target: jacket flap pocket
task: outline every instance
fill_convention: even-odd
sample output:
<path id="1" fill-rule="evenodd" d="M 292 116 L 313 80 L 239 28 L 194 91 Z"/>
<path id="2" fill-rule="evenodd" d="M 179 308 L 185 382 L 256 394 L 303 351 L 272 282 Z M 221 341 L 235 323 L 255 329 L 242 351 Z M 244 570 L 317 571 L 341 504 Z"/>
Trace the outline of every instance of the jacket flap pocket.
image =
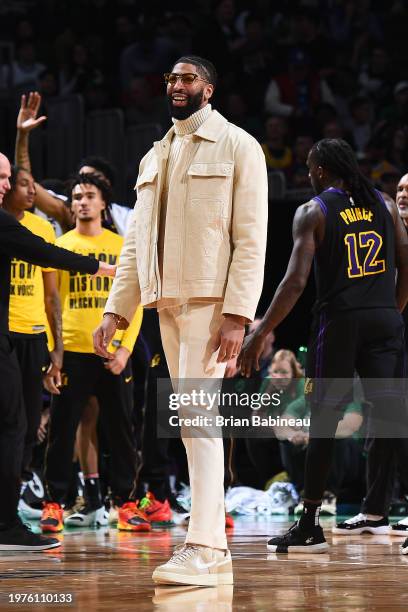
<path id="1" fill-rule="evenodd" d="M 223 176 L 227 177 L 232 175 L 234 166 L 233 162 L 212 162 L 206 163 L 195 163 L 191 164 L 188 171 L 188 175 L 193 176 Z"/>
<path id="2" fill-rule="evenodd" d="M 144 184 L 149 184 L 154 182 L 156 178 L 158 173 L 157 169 L 155 170 L 151 169 L 145 171 L 139 176 L 135 185 L 135 189 L 138 188 Z"/>

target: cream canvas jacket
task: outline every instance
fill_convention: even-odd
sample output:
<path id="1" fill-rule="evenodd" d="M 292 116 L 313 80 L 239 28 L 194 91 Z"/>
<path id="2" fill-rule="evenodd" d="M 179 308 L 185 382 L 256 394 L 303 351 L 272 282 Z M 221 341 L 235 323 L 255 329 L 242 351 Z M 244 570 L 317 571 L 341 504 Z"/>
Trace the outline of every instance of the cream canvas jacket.
<path id="1" fill-rule="evenodd" d="M 185 175 L 169 193 L 179 212 L 166 217 L 163 271 L 167 295 L 162 295 L 162 285 L 159 273 L 157 248 L 159 227 L 160 198 L 166 164 L 174 128 L 170 129 L 164 138 L 153 146 L 142 160 L 136 184 L 137 200 L 128 228 L 117 271 L 105 309 L 131 321 L 138 304 L 149 305 L 164 297 L 202 298 L 223 298 L 223 312 L 243 316 L 253 321 L 262 288 L 266 244 L 268 203 L 266 166 L 263 152 L 257 141 L 242 129 L 230 123 L 214 109 L 208 118 L 193 135 L 194 155 Z"/>

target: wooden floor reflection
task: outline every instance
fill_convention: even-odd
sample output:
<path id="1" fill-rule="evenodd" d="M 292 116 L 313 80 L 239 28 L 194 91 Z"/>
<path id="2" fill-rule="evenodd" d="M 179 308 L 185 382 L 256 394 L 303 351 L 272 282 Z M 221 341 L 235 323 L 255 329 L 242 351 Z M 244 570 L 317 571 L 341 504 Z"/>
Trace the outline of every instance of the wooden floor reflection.
<path id="1" fill-rule="evenodd" d="M 183 587 L 155 587 L 151 579 L 153 568 L 168 558 L 174 546 L 182 542 L 185 532 L 182 527 L 154 531 L 149 534 L 129 534 L 110 529 L 68 531 L 62 536 L 63 544 L 62 548 L 40 553 L 0 553 L 0 610 L 59 610 L 63 608 L 84 611 L 142 611 L 147 610 L 187 612 L 191 611 L 204 612 L 239 610 L 262 611 L 344 610 L 369 611 L 408 610 L 408 556 L 400 556 L 398 548 L 403 539 L 389 536 L 331 536 L 329 530 L 333 519 L 325 519 L 323 523 L 332 546 L 327 554 L 313 556 L 268 554 L 265 545 L 267 536 L 281 532 L 288 524 L 284 519 L 241 517 L 236 520 L 236 526 L 229 534 L 230 547 L 233 555 L 235 583 L 234 587 L 205 588 Z M 72 593 L 74 598 L 73 606 L 31 604 L 21 605 L 8 603 L 10 594 L 17 593 Z"/>

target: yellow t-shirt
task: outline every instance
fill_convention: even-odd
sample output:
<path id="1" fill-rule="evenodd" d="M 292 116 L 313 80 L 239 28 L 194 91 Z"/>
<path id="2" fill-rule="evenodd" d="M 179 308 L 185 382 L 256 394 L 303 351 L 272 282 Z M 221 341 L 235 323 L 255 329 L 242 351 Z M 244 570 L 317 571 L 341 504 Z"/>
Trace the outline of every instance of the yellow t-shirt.
<path id="1" fill-rule="evenodd" d="M 45 308 L 44 297 L 43 271 L 47 272 L 54 271 L 49 268 L 44 268 L 13 258 L 11 265 L 10 303 L 9 308 L 9 329 L 13 332 L 32 334 L 37 334 L 46 331 L 48 324 Z M 29 212 L 25 212 L 20 223 L 33 233 L 50 243 L 55 244 L 55 233 L 51 223 Z"/>
<path id="2" fill-rule="evenodd" d="M 82 353 L 94 353 L 93 346 L 92 333 L 101 322 L 105 305 L 109 294 L 113 279 L 108 277 L 94 277 L 85 273 L 59 271 L 59 285 L 62 313 L 62 329 L 64 350 Z M 56 244 L 73 252 L 92 257 L 111 264 L 117 264 L 123 243 L 123 237 L 105 229 L 97 236 L 90 236 L 82 235 L 75 228 L 57 239 Z M 137 309 L 134 317 L 127 330 L 121 330 L 117 331 L 108 350 L 112 352 L 120 346 L 124 346 L 131 352 L 140 329 L 143 310 L 141 306 Z"/>

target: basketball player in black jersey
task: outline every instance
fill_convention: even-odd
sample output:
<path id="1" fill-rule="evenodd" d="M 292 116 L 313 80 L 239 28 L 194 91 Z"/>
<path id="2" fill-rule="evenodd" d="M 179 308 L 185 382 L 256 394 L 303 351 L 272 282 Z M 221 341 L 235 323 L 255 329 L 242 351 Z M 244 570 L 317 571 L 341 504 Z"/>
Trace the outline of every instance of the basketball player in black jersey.
<path id="1" fill-rule="evenodd" d="M 300 520 L 284 535 L 272 538 L 268 543 L 268 549 L 275 552 L 323 552 L 329 548 L 319 523 L 320 506 L 331 462 L 336 429 L 346 398 L 339 384 L 328 387 L 327 380 L 352 379 L 356 370 L 363 381 L 378 381 L 374 389 L 364 389 L 367 398 L 375 406 L 395 406 L 403 422 L 405 418 L 400 388 L 390 387 L 378 379 L 398 380 L 405 375 L 404 324 L 400 313 L 408 300 L 408 238 L 393 201 L 386 202 L 359 170 L 354 152 L 346 142 L 340 139 L 323 139 L 313 146 L 308 157 L 309 176 L 317 196 L 296 210 L 293 226 L 294 245 L 286 273 L 258 329 L 246 339 L 240 357 L 241 373 L 249 378 L 253 367 L 257 368 L 265 336 L 287 316 L 303 292 L 314 260 L 317 295 L 306 366 L 307 385 L 305 391 L 310 402 L 311 414 L 310 436 L 305 467 L 304 508 Z M 379 446 L 385 447 L 394 441 L 378 437 Z M 378 452 L 378 464 L 371 469 L 380 468 L 382 454 Z"/>

